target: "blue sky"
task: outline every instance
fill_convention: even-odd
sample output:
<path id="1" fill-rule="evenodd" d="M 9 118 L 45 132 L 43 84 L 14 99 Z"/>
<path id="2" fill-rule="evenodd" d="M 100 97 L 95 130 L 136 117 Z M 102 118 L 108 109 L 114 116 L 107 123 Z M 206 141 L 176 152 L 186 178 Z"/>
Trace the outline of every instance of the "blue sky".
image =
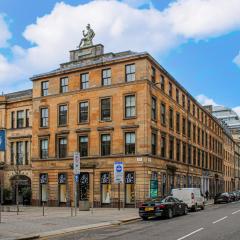
<path id="1" fill-rule="evenodd" d="M 209 103 L 225 105 L 234 108 L 240 114 L 240 59 L 239 55 L 240 45 L 240 0 L 234 0 L 151 0 L 137 0 L 107 1 L 102 0 L 90 1 L 84 0 L 80 1 L 72 0 L 59 1 L 51 0 L 0 0 L 0 60 L 0 90 L 7 92 L 24 89 L 31 86 L 29 79 L 32 75 L 47 71 L 58 67 L 58 64 L 68 59 L 68 51 L 75 48 L 78 44 L 81 37 L 81 33 L 87 22 L 91 23 L 96 33 L 95 43 L 103 42 L 106 51 L 119 51 L 131 49 L 137 51 L 148 51 L 194 96 L 202 103 Z"/>

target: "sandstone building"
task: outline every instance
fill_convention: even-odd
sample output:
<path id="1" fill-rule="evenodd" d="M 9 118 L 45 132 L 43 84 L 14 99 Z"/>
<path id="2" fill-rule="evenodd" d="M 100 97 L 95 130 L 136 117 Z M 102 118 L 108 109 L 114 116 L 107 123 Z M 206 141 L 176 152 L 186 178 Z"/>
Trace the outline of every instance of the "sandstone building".
<path id="1" fill-rule="evenodd" d="M 31 180 L 32 176 L 31 165 L 31 153 L 32 131 L 32 90 L 19 91 L 21 92 L 7 94 L 3 96 L 0 96 L 0 129 L 6 129 L 6 152 L 0 152 L 0 162 L 4 162 L 4 175 L 2 171 L 1 184 L 6 189 L 11 189 L 11 198 L 15 203 L 16 197 L 16 181 L 18 175 L 19 187 L 19 202 L 22 203 L 23 201 L 23 191 L 31 188 Z M 3 191 L 1 191 L 2 195 L 1 198 L 3 198 Z"/>
<path id="2" fill-rule="evenodd" d="M 127 206 L 134 206 L 150 196 L 169 194 L 173 187 L 201 187 L 203 193 L 208 189 L 211 195 L 224 189 L 224 142 L 226 138 L 221 124 L 205 109 L 150 55 L 146 52 L 140 53 L 129 51 L 117 53 L 104 53 L 104 46 L 100 44 L 70 51 L 70 58 L 69 62 L 61 64 L 59 68 L 53 71 L 31 77 L 34 89 L 26 91 L 0 97 L 0 128 L 7 130 L 7 139 L 8 145 L 6 155 L 0 155 L 6 163 L 6 170 L 4 174 L 4 184 L 11 185 L 11 179 L 14 180 L 14 167 L 22 155 L 21 175 L 30 178 L 32 193 L 32 203 L 38 205 L 44 202 L 51 206 L 69 205 L 73 198 L 73 183 L 74 179 L 72 167 L 74 152 L 81 152 L 81 169 L 80 180 L 77 186 L 78 200 L 89 200 L 96 206 L 115 206 L 118 199 L 117 185 L 113 180 L 113 166 L 116 161 L 124 162 L 124 182 L 121 186 L 121 204 Z M 24 110 L 23 127 L 16 128 L 18 112 Z M 20 152 L 18 142 L 22 142 L 25 150 Z M 22 177 L 26 182 L 27 178 Z"/>

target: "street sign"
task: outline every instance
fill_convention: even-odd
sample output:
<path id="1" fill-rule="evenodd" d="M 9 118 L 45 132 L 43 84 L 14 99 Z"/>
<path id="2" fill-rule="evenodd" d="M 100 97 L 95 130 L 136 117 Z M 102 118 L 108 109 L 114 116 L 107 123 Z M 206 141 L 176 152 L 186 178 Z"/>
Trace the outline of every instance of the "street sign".
<path id="1" fill-rule="evenodd" d="M 0 130 L 0 151 L 5 151 L 6 149 L 6 134 L 5 130 Z"/>
<path id="2" fill-rule="evenodd" d="M 114 165 L 114 183 L 120 184 L 118 183 L 123 183 L 124 176 L 122 175 L 124 175 L 123 162 L 115 162 Z"/>
<path id="3" fill-rule="evenodd" d="M 73 171 L 75 175 L 80 174 L 80 153 L 78 152 L 74 152 L 74 165 L 73 163 L 74 166 Z"/>
<path id="4" fill-rule="evenodd" d="M 79 182 L 79 175 L 78 174 L 74 176 L 76 184 L 77 183 Z"/>

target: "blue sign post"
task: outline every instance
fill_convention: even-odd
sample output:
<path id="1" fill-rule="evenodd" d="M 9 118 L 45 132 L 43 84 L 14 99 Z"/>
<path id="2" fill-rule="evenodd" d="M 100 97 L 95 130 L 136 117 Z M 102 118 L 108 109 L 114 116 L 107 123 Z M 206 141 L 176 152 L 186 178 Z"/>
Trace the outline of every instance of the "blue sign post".
<path id="1" fill-rule="evenodd" d="M 4 130 L 0 130 L 0 151 L 3 151 L 3 153 L 6 149 L 6 131 Z"/>

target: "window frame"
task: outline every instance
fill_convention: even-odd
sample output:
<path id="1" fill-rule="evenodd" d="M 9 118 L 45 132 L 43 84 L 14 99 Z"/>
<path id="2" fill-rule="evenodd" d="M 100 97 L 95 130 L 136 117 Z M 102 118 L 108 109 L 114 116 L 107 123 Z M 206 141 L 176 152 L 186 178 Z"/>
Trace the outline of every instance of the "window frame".
<path id="1" fill-rule="evenodd" d="M 49 137 L 42 137 L 40 138 L 39 139 L 39 158 L 42 159 L 48 159 L 49 157 Z M 47 157 L 43 157 L 42 152 L 42 141 L 47 141 Z"/>
<path id="2" fill-rule="evenodd" d="M 70 90 L 68 88 L 69 86 L 69 79 L 66 75 L 66 77 L 61 77 L 60 80 L 60 93 L 66 93 Z M 62 84 L 63 79 L 64 80 L 67 80 L 67 85 L 66 83 Z M 64 90 L 65 89 L 67 90 Z"/>
<path id="3" fill-rule="evenodd" d="M 49 128 L 49 107 L 47 106 L 41 106 L 40 109 L 40 117 L 39 124 L 40 122 L 39 127 L 42 128 Z M 47 125 L 45 126 L 43 126 L 42 121 L 43 123 L 42 118 L 43 120 L 42 115 L 42 111 L 43 109 L 47 109 L 47 114 L 48 112 L 47 117 L 48 118 L 45 117 L 44 119 L 47 119 Z"/>
<path id="4" fill-rule="evenodd" d="M 89 148 L 90 150 L 89 145 L 89 134 L 86 134 L 82 133 L 84 134 L 79 134 L 78 137 L 78 148 L 80 155 L 80 157 L 88 157 L 89 155 Z M 83 155 L 81 151 L 81 142 L 80 138 L 87 138 L 87 144 L 86 142 L 87 150 L 87 155 Z"/>
<path id="5" fill-rule="evenodd" d="M 84 72 L 86 73 L 81 73 L 80 76 L 80 89 L 82 90 L 89 89 L 90 86 L 89 81 L 89 72 Z M 83 82 L 83 77 L 86 76 L 87 76 L 87 81 L 86 78 Z M 86 84 L 85 88 L 84 85 L 84 84 Z"/>
<path id="6" fill-rule="evenodd" d="M 90 108 L 90 101 L 88 100 L 82 100 L 78 102 L 78 124 L 85 124 L 89 123 L 90 119 L 89 120 L 90 116 L 90 110 L 89 112 Z M 85 104 L 83 103 L 87 103 L 87 120 L 85 121 L 81 121 L 81 107 L 80 109 L 81 104 Z M 85 110 L 84 113 L 86 112 Z"/>
<path id="7" fill-rule="evenodd" d="M 102 69 L 102 83 L 101 81 L 102 86 L 110 86 L 112 83 L 112 69 L 110 68 L 105 68 L 107 69 Z M 104 74 L 105 70 L 106 72 L 110 71 L 110 77 L 109 77 L 107 73 L 107 77 L 104 77 Z M 105 84 L 105 80 L 107 80 L 108 82 L 108 84 Z M 110 83 L 109 84 L 109 79 L 110 79 Z"/>
<path id="8" fill-rule="evenodd" d="M 68 103 L 60 103 L 62 104 L 58 104 L 58 127 L 63 127 L 68 125 L 68 119 L 69 111 L 69 107 Z M 68 109 L 64 112 L 68 112 L 66 114 L 66 121 L 67 122 L 63 123 L 60 122 L 61 118 L 61 114 L 60 116 L 61 112 L 60 109 L 61 107 L 65 107 Z"/>
<path id="9" fill-rule="evenodd" d="M 136 81 L 136 67 L 135 63 L 130 63 L 132 64 L 126 64 L 125 67 L 125 82 L 132 82 Z M 134 66 L 134 72 L 132 72 L 131 67 L 132 66 Z M 128 80 L 128 76 L 131 76 L 131 80 Z M 127 71 L 128 67 L 130 67 L 130 72 Z M 132 77 L 133 76 L 135 77 Z"/>
<path id="10" fill-rule="evenodd" d="M 49 95 L 49 91 L 48 93 L 49 89 L 49 81 L 42 81 L 41 84 L 41 96 L 44 97 Z M 47 88 L 44 87 L 45 83 L 47 86 Z"/>
<path id="11" fill-rule="evenodd" d="M 100 99 L 100 121 L 103 122 L 108 122 L 112 121 L 112 97 L 103 97 L 101 98 Z M 110 101 L 109 102 L 109 109 L 105 109 L 105 111 L 109 111 L 109 117 L 105 118 L 107 119 L 103 118 L 103 109 L 102 102 L 106 100 Z"/>
<path id="12" fill-rule="evenodd" d="M 123 110 L 124 114 L 124 119 L 132 119 L 137 117 L 137 97 L 136 93 L 127 93 L 129 94 L 125 94 L 123 99 L 124 101 L 124 112 Z M 127 100 L 126 102 L 127 97 L 134 97 L 135 100 L 134 104 L 135 103 L 133 107 L 132 105 L 127 107 Z M 127 108 L 131 108 L 129 109 L 135 108 L 135 115 L 127 116 Z"/>
<path id="13" fill-rule="evenodd" d="M 68 157 L 68 136 L 66 135 L 58 135 L 57 138 L 57 158 L 59 159 L 63 159 Z M 66 139 L 66 145 L 65 143 L 66 147 L 66 154 L 64 156 L 60 156 L 60 139 Z"/>
<path id="14" fill-rule="evenodd" d="M 106 132 L 104 133 L 100 133 L 100 156 L 111 156 L 112 154 L 112 134 L 110 133 Z M 102 146 L 103 140 L 103 136 L 106 135 L 110 137 L 110 141 L 108 142 L 110 142 L 109 147 L 109 154 L 103 154 L 103 144 Z"/>
<path id="15" fill-rule="evenodd" d="M 136 135 L 136 131 L 124 131 L 124 154 L 127 155 L 135 155 L 136 153 L 136 141 L 137 143 L 136 139 L 137 141 Z M 130 147 L 133 147 L 130 145 L 133 145 L 132 141 L 131 143 L 127 143 L 127 134 L 134 134 L 135 139 L 134 146 L 134 152 L 130 151 L 126 151 L 130 149 Z M 131 139 L 131 136 L 130 137 Z"/>

